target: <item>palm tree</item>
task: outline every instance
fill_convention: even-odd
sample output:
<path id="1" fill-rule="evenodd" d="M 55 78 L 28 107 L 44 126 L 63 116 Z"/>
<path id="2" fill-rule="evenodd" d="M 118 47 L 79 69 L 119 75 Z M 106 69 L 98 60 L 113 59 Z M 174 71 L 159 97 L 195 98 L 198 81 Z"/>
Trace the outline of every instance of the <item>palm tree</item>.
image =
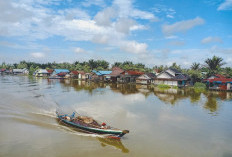
<path id="1" fill-rule="evenodd" d="M 212 59 L 209 58 L 205 60 L 205 64 L 206 63 L 208 68 L 209 68 L 210 71 L 215 71 L 219 69 L 219 68 L 225 64 L 223 61 L 224 60 L 220 57 L 215 56 L 214 55 Z"/>
<path id="2" fill-rule="evenodd" d="M 97 68 L 97 62 L 92 59 L 88 61 L 88 65 L 89 65 L 92 71 L 94 69 Z"/>
<path id="3" fill-rule="evenodd" d="M 198 63 L 194 62 L 193 64 L 192 62 L 191 69 L 194 70 L 199 70 L 200 66 L 200 63 Z"/>
<path id="4" fill-rule="evenodd" d="M 114 67 L 119 67 L 123 64 L 120 62 L 116 62 L 111 66 Z"/>

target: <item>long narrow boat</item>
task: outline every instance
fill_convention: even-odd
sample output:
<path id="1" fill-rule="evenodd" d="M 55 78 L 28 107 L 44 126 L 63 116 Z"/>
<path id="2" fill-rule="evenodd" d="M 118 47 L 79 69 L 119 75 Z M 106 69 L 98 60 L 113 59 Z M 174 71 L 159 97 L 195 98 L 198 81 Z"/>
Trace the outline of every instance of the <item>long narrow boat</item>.
<path id="1" fill-rule="evenodd" d="M 92 133 L 100 134 L 104 134 L 113 136 L 117 137 L 121 137 L 130 132 L 128 131 L 130 130 L 122 130 L 110 127 L 111 126 L 104 126 L 100 125 L 100 124 L 91 118 L 90 117 L 80 116 L 75 117 L 75 112 L 71 115 L 70 116 L 65 114 L 59 114 L 57 111 L 57 116 L 59 120 L 68 125 L 79 129 L 85 131 Z"/>

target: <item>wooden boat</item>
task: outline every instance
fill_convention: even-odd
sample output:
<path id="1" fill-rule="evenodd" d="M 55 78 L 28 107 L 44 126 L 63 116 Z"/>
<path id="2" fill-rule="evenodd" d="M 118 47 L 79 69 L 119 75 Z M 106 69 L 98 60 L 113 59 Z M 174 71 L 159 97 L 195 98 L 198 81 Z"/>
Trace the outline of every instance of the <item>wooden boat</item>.
<path id="1" fill-rule="evenodd" d="M 71 115 L 70 116 L 66 114 L 59 114 L 57 111 L 57 116 L 59 120 L 68 125 L 79 129 L 90 133 L 102 134 L 109 135 L 115 137 L 119 137 L 119 138 L 123 136 L 128 133 L 129 133 L 129 130 L 122 130 L 110 127 L 111 126 L 105 126 L 101 125 L 96 121 L 93 119 L 89 117 L 83 116 L 79 116 L 75 117 L 75 112 Z"/>

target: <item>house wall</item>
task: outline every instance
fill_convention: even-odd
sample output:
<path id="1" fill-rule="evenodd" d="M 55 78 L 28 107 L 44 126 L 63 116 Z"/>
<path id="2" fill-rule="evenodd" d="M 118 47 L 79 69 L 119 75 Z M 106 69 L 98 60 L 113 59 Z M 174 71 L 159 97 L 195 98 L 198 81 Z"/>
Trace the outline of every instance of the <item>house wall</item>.
<path id="1" fill-rule="evenodd" d="M 178 86 L 178 81 L 164 80 L 155 80 L 154 83 L 155 85 L 164 84 L 172 86 Z"/>
<path id="2" fill-rule="evenodd" d="M 49 75 L 46 73 L 37 73 L 36 76 L 41 77 L 47 77 Z"/>
<path id="3" fill-rule="evenodd" d="M 84 75 L 86 74 L 82 75 L 82 79 L 86 79 L 86 75 Z"/>
<path id="4" fill-rule="evenodd" d="M 85 79 L 91 79 L 91 74 L 85 74 Z"/>
<path id="5" fill-rule="evenodd" d="M 227 83 L 227 90 L 232 90 L 232 84 L 231 83 Z"/>
<path id="6" fill-rule="evenodd" d="M 114 82 L 118 81 L 118 77 L 111 77 L 111 81 Z"/>
<path id="7" fill-rule="evenodd" d="M 141 84 L 150 84 L 150 80 L 144 80 L 136 79 L 136 83 Z"/>
<path id="8" fill-rule="evenodd" d="M 79 72 L 78 77 L 78 79 L 82 79 L 82 76 Z"/>
<path id="9" fill-rule="evenodd" d="M 54 70 L 51 75 L 53 76 L 57 74 Z"/>
<path id="10" fill-rule="evenodd" d="M 156 77 L 158 78 L 172 78 L 167 74 L 165 73 L 161 73 L 161 74 Z"/>

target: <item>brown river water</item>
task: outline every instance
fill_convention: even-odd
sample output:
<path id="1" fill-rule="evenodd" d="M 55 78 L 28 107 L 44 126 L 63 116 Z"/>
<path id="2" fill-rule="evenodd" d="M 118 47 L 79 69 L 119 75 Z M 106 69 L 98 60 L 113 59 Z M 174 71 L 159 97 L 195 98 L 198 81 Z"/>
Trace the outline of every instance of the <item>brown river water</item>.
<path id="1" fill-rule="evenodd" d="M 213 92 L 197 93 L 190 89 L 175 89 L 161 90 L 147 86 L 137 85 L 90 83 L 74 80 L 51 80 L 39 78 L 31 78 L 23 76 L 0 76 L 0 157 L 99 157 L 188 157 L 232 157 L 232 93 L 226 92 Z M 124 136 L 120 141 L 116 140 L 110 140 L 98 135 L 82 133 L 59 123 L 55 113 L 57 109 L 70 114 L 75 111 L 83 115 L 90 116 L 97 120 L 106 122 L 108 124 L 117 128 L 130 130 L 130 133 Z"/>

